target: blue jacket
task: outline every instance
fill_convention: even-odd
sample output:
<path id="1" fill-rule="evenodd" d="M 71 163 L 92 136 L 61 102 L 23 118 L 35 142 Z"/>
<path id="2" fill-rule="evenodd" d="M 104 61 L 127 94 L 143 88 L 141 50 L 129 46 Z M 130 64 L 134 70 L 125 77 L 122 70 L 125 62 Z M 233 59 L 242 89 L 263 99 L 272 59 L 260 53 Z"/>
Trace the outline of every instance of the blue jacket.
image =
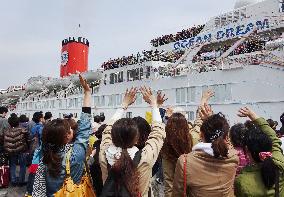
<path id="1" fill-rule="evenodd" d="M 79 129 L 76 135 L 75 142 L 74 140 L 72 152 L 70 160 L 71 172 L 71 177 L 75 183 L 79 184 L 84 173 L 86 152 L 87 148 L 89 139 L 89 134 L 92 129 L 91 124 L 91 114 L 82 112 L 79 125 Z M 62 162 L 60 175 L 58 177 L 54 178 L 48 175 L 48 171 L 46 177 L 46 189 L 47 195 L 48 197 L 53 196 L 54 192 L 55 193 L 62 187 L 66 172 L 65 169 L 66 165 L 66 154 L 62 152 L 61 155 L 63 159 Z"/>
<path id="2" fill-rule="evenodd" d="M 41 150 L 42 134 L 43 128 L 43 124 L 39 123 L 37 123 L 32 127 L 31 131 L 31 135 L 33 139 L 37 133 L 37 135 L 39 144 L 38 145 L 37 144 L 38 148 L 34 150 L 32 162 L 32 164 L 39 164 L 40 160 L 40 159 L 42 156 L 41 151 L 39 150 Z"/>
<path id="3" fill-rule="evenodd" d="M 32 127 L 31 132 L 31 136 L 34 137 L 37 133 L 39 138 L 40 142 L 39 140 L 40 143 L 42 136 L 43 124 L 41 123 L 37 123 Z"/>

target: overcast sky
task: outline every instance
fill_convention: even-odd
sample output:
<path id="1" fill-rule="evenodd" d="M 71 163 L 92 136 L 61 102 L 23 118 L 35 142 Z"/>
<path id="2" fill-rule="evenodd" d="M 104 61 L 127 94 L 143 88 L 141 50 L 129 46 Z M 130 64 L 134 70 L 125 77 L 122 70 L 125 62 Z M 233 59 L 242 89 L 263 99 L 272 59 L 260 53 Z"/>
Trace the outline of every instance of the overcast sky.
<path id="1" fill-rule="evenodd" d="M 76 36 L 81 35 L 86 37 L 90 42 L 89 65 L 89 69 L 96 69 L 104 61 L 110 58 L 114 58 L 132 54 L 150 48 L 150 40 L 163 34 L 174 33 L 190 26 L 204 23 L 212 17 L 233 9 L 235 0 L 205 0 L 201 1 L 195 0 L 12 0 L 1 2 L 0 11 L 1 28 L 0 29 L 0 88 L 6 88 L 11 85 L 24 84 L 29 77 L 40 75 L 54 77 L 59 77 L 61 40 L 70 36 Z M 77 28 L 81 23 L 81 29 Z"/>

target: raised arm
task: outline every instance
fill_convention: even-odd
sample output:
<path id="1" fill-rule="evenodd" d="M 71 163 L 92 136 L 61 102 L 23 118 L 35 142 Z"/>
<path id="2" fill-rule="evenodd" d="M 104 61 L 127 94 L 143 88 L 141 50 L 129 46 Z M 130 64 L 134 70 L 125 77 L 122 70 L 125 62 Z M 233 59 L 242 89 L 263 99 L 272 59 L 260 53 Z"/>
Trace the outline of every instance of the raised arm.
<path id="1" fill-rule="evenodd" d="M 92 130 L 91 123 L 91 90 L 86 80 L 80 74 L 79 77 L 80 81 L 82 88 L 83 86 L 84 92 L 83 98 L 82 113 L 80 119 L 79 128 L 74 142 L 72 155 L 71 158 L 77 161 L 84 161 L 85 159 L 86 150 L 88 145 L 89 138 L 89 134 L 90 134 Z"/>
<path id="2" fill-rule="evenodd" d="M 214 92 L 212 90 L 208 89 L 209 90 L 204 91 L 201 98 L 200 102 L 200 106 L 198 108 L 196 115 L 196 119 L 194 122 L 193 128 L 190 131 L 191 134 L 193 138 L 193 143 L 194 145 L 198 143 L 200 139 L 200 128 L 202 124 L 205 119 L 213 114 L 211 107 L 208 104 L 209 99 L 213 96 L 214 96 Z"/>
<path id="3" fill-rule="evenodd" d="M 272 158 L 275 164 L 282 170 L 284 170 L 284 156 L 282 152 L 281 145 L 281 141 L 276 135 L 275 131 L 272 129 L 264 118 L 260 118 L 257 114 L 247 107 L 244 107 L 239 110 L 238 116 L 243 117 L 247 117 L 257 125 L 258 125 L 263 132 L 267 135 L 269 136 L 269 137 L 272 141 Z"/>
<path id="4" fill-rule="evenodd" d="M 162 122 L 158 107 L 158 102 L 162 102 L 162 103 L 166 100 L 164 95 L 162 93 L 158 93 L 157 96 L 158 97 L 154 96 L 150 88 L 142 87 L 141 92 L 143 96 L 144 101 L 151 105 L 152 111 L 153 120 L 151 133 L 149 135 L 142 152 L 141 159 L 141 164 L 143 165 L 147 165 L 151 167 L 153 167 L 153 166 L 156 161 L 160 151 L 163 145 L 165 137 L 166 137 L 165 128 L 164 124 Z"/>
<path id="5" fill-rule="evenodd" d="M 108 147 L 112 144 L 112 140 L 111 135 L 112 126 L 114 123 L 116 121 L 120 119 L 129 106 L 135 102 L 136 98 L 137 89 L 136 88 L 132 88 L 128 91 L 127 89 L 124 96 L 121 108 L 117 109 L 115 113 L 107 124 L 107 126 L 103 132 L 102 135 L 102 141 L 100 146 L 100 150 L 99 157 L 102 173 L 102 177 L 104 183 L 105 181 L 108 173 L 107 170 L 107 162 L 105 152 Z"/>

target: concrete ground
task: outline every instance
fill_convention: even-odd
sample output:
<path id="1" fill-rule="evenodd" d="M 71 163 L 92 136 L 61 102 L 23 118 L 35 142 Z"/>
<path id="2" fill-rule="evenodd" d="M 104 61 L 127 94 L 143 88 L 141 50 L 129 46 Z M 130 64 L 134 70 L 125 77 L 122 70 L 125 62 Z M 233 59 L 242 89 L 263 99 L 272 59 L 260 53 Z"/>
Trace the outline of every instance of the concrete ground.
<path id="1" fill-rule="evenodd" d="M 0 189 L 0 197 L 24 197 L 24 196 L 26 192 L 26 186 L 22 187 L 12 187 L 11 184 L 8 188 L 4 188 Z M 19 166 L 17 166 L 16 171 L 17 176 L 19 173 Z M 26 176 L 26 182 L 28 179 L 28 171 L 27 169 Z"/>
<path id="2" fill-rule="evenodd" d="M 26 186 L 24 187 L 10 187 L 12 186 L 8 187 L 10 188 L 0 189 L 0 197 L 24 197 L 26 190 Z"/>

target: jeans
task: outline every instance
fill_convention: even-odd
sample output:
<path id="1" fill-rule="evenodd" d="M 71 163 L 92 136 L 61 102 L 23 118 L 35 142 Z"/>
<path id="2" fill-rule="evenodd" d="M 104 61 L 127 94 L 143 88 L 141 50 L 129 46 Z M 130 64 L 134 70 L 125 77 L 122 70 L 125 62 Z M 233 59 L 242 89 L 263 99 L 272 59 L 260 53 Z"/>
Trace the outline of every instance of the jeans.
<path id="1" fill-rule="evenodd" d="M 26 168 L 25 154 L 23 153 L 19 154 L 11 155 L 9 159 L 10 171 L 10 173 L 11 183 L 15 183 L 20 182 L 18 183 L 23 183 L 25 182 Z M 19 179 L 17 179 L 16 172 L 16 167 L 18 163 L 20 166 Z"/>

